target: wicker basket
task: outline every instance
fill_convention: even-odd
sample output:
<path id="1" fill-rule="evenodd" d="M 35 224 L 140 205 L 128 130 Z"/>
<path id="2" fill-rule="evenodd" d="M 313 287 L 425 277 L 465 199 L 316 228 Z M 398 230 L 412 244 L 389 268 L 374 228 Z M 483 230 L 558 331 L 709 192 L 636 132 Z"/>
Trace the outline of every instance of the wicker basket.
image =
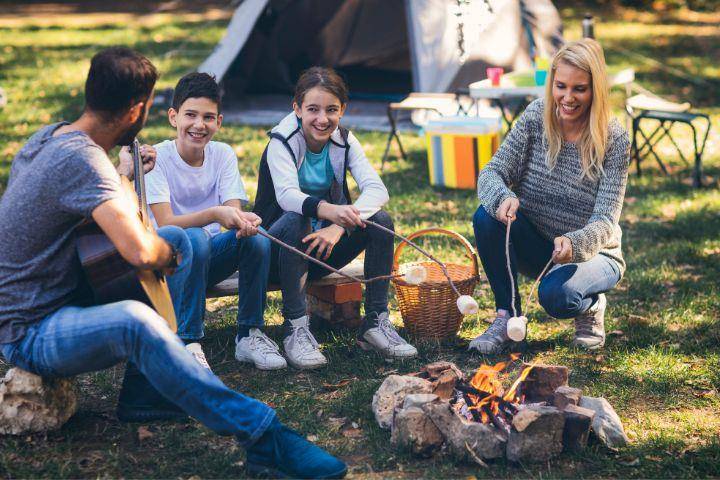
<path id="1" fill-rule="evenodd" d="M 423 265 L 427 272 L 427 279 L 419 285 L 413 285 L 406 282 L 403 277 L 397 277 L 392 280 L 396 290 L 400 310 L 405 326 L 411 334 L 421 337 L 442 338 L 456 335 L 463 318 L 456 305 L 457 297 L 439 265 L 432 261 L 404 264 L 402 271 L 412 265 Z M 465 248 L 467 257 L 471 262 L 471 266 L 458 264 L 446 263 L 449 275 L 458 290 L 463 294 L 472 295 L 479 280 L 478 261 L 473 247 L 461 234 L 444 229 L 432 228 L 418 231 L 409 236 L 410 240 L 429 234 L 438 234 L 452 237 L 460 242 Z M 393 272 L 401 273 L 399 258 L 407 243 L 402 242 L 396 248 L 393 261 Z"/>

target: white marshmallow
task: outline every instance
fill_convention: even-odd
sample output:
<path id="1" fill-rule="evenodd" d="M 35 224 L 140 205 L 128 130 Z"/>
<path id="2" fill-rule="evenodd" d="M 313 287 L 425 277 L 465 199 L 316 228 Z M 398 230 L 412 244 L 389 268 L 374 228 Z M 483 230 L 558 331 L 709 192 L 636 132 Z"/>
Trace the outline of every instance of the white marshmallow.
<path id="1" fill-rule="evenodd" d="M 464 315 L 469 315 L 477 313 L 479 310 L 479 306 L 475 299 L 468 295 L 462 295 L 458 297 L 456 304 L 459 311 Z"/>
<path id="2" fill-rule="evenodd" d="M 418 285 L 424 282 L 427 278 L 427 271 L 425 267 L 421 265 L 413 265 L 408 267 L 404 275 L 405 279 L 409 284 L 414 285 Z"/>
<path id="3" fill-rule="evenodd" d="M 526 336 L 528 319 L 524 315 L 519 317 L 512 317 L 508 320 L 507 325 L 507 334 L 510 339 L 517 342 L 524 340 Z"/>

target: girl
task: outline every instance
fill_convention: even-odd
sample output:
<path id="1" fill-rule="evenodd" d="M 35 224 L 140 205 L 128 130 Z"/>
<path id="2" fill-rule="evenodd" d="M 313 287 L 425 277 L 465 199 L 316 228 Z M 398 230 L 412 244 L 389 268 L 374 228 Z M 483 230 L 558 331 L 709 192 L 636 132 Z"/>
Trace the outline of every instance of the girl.
<path id="1" fill-rule="evenodd" d="M 511 311 L 511 284 L 506 265 L 505 232 L 507 223 L 511 221 L 510 242 L 510 258 L 513 280 L 517 286 L 517 270 L 535 278 L 551 258 L 555 264 L 541 281 L 538 294 L 540 303 L 549 315 L 558 318 L 575 318 L 574 346 L 591 350 L 602 348 L 605 342 L 604 319 L 606 300 L 604 293 L 616 285 L 624 272 L 619 221 L 627 179 L 629 140 L 627 133 L 616 119 L 611 120 L 608 97 L 608 82 L 603 51 L 598 43 L 589 38 L 565 45 L 553 58 L 545 98 L 532 102 L 512 129 L 492 160 L 478 177 L 478 195 L 481 203 L 473 220 L 478 251 L 495 297 L 497 314 L 493 323 L 486 331 L 471 342 L 470 347 L 484 354 L 497 354 L 510 344 L 505 328 Z M 518 294 L 514 300 L 517 314 L 522 312 Z"/>
<path id="2" fill-rule="evenodd" d="M 358 140 L 339 124 L 347 106 L 348 94 L 346 84 L 331 68 L 313 67 L 303 73 L 296 86 L 292 112 L 270 131 L 270 140 L 261 160 L 255 211 L 263 220 L 263 226 L 272 235 L 338 268 L 345 266 L 365 250 L 364 272 L 366 279 L 391 273 L 394 237 L 362 222 L 367 219 L 393 229 L 391 217 L 381 209 L 389 199 L 387 189 L 367 159 Z M 306 369 L 320 367 L 327 362 L 310 330 L 305 295 L 306 282 L 326 275 L 330 272 L 285 249 L 272 245 L 270 281 L 280 283 L 283 299 L 283 313 L 287 335 L 283 342 L 288 361 L 296 368 Z M 388 357 L 410 357 L 417 354 L 417 350 L 398 335 L 388 318 L 388 280 L 368 284 L 365 293 L 365 316 L 358 335 L 358 343 L 365 349 L 373 349 Z M 345 177 L 349 171 L 361 191 L 355 202 L 351 201 Z M 248 348 L 248 359 L 271 348 L 258 343 L 257 348 Z"/>

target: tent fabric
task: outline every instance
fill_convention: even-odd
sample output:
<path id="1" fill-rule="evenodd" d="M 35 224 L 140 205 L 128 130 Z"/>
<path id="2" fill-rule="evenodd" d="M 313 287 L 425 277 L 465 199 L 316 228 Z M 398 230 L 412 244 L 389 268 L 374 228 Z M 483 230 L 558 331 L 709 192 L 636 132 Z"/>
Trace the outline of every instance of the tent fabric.
<path id="1" fill-rule="evenodd" d="M 233 87 L 232 91 L 290 92 L 299 72 L 313 65 L 333 66 L 346 76 L 354 92 L 448 92 L 485 77 L 485 66 L 501 66 L 509 70 L 531 67 L 533 54 L 551 55 L 562 42 L 562 26 L 558 12 L 550 0 L 244 0 L 237 8 L 224 37 L 197 70 L 211 73 Z"/>

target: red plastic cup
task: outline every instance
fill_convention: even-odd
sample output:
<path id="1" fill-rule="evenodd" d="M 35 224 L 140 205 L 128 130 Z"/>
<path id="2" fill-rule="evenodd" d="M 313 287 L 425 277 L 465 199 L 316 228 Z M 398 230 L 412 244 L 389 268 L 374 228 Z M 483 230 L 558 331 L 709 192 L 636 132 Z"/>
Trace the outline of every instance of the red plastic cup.
<path id="1" fill-rule="evenodd" d="M 499 86 L 501 77 L 505 70 L 501 67 L 488 67 L 486 70 L 487 77 L 490 81 L 492 86 Z"/>

